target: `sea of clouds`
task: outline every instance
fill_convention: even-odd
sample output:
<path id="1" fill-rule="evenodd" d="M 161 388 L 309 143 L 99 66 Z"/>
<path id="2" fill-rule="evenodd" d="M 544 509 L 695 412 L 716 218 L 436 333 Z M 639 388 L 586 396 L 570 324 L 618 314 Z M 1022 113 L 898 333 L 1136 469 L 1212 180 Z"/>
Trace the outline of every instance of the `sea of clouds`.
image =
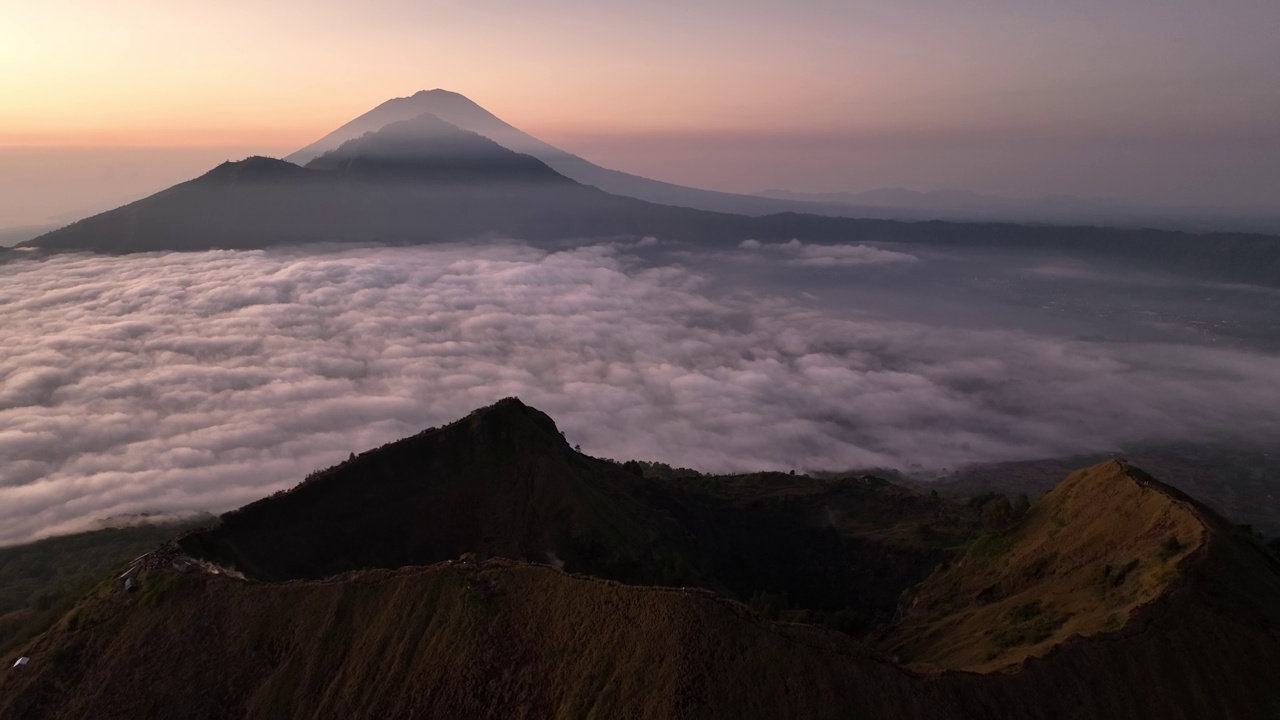
<path id="1" fill-rule="evenodd" d="M 586 452 L 603 457 L 653 459 L 712 471 L 886 467 L 933 470 L 969 462 L 1050 456 L 1107 449 L 1132 440 L 1202 439 L 1217 434 L 1274 436 L 1280 428 L 1280 362 L 1269 354 L 1210 346 L 1085 340 L 1020 329 L 967 329 L 804 301 L 798 295 L 745 288 L 717 291 L 708 265 L 645 262 L 637 255 L 646 242 L 545 250 L 519 244 L 155 254 L 120 257 L 65 255 L 0 264 L 0 544 L 88 527 L 95 518 L 138 512 L 223 511 L 296 483 L 308 472 L 512 395 L 544 411 Z M 864 246 L 766 246 L 748 241 L 732 253 L 813 273 L 917 264 L 912 255 Z"/>

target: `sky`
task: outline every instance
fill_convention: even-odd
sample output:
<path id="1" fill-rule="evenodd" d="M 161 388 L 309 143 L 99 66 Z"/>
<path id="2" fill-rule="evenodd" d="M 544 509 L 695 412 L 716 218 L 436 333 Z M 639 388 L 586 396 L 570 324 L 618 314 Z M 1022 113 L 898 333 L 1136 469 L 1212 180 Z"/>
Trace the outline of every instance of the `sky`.
<path id="1" fill-rule="evenodd" d="M 1280 435 L 1280 292 L 1268 287 L 1226 286 L 1073 265 L 1046 258 L 956 257 L 915 248 L 744 241 L 736 248 L 712 252 L 645 239 L 636 243 L 598 242 L 553 252 L 513 242 L 140 254 L 121 257 L 70 254 L 0 263 L 0 301 L 7 331 L 0 335 L 0 500 L 0 545 L 89 527 L 95 519 L 141 512 L 225 511 L 295 484 L 312 471 L 514 395 L 550 415 L 573 443 L 594 456 L 654 460 L 710 471 L 901 469 L 930 478 L 966 463 L 1110 452 L 1135 442 L 1256 442 L 1273 446 Z"/>
<path id="2" fill-rule="evenodd" d="M 1079 0 L 1075 2 L 976 0 L 738 2 L 518 2 L 281 0 L 277 2 L 166 0 L 5 0 L 0 40 L 0 226 L 35 224 L 128 200 L 197 174 L 218 161 L 256 153 L 285 155 L 389 98 L 439 86 L 462 93 L 519 128 L 603 165 L 672 181 L 725 190 L 857 191 L 897 185 L 923 190 L 954 188 L 1022 196 L 1064 193 L 1148 203 L 1253 208 L 1274 207 L 1280 197 L 1280 5 L 1270 0 Z"/>

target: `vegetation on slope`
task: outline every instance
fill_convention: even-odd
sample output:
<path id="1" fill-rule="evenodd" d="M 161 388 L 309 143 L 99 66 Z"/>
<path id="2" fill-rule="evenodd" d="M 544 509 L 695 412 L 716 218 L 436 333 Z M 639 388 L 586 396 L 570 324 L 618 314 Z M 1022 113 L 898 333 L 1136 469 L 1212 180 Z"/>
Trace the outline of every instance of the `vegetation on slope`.
<path id="1" fill-rule="evenodd" d="M 565 575 L 548 568 L 494 561 L 352 574 L 322 581 L 258 584 L 208 576 L 155 572 L 143 575 L 137 596 L 102 587 L 43 642 L 30 649 L 31 671 L 0 679 L 0 717 L 173 717 L 421 717 L 466 718 L 755 717 L 823 714 L 817 693 L 788 694 L 794 669 L 807 668 L 829 698 L 832 685 L 867 684 L 867 678 L 836 679 L 835 669 L 864 653 L 850 640 L 805 629 L 772 625 L 743 607 L 700 591 L 631 587 Z M 735 676 L 759 681 L 749 693 L 739 693 Z"/>
<path id="2" fill-rule="evenodd" d="M 161 543 L 192 527 L 192 523 L 167 523 L 103 529 L 47 539 L 23 545 L 0 548 L 0 653 L 26 641 L 45 630 L 66 613 L 77 600 L 116 568 Z"/>
<path id="3" fill-rule="evenodd" d="M 0 670 L 0 718 L 275 718 L 279 717 L 416 718 L 834 718 L 857 717 L 1022 720 L 1092 717 L 1193 719 L 1271 716 L 1280 711 L 1280 693 L 1270 672 L 1279 659 L 1276 574 L 1260 573 L 1254 559 L 1231 552 L 1217 570 L 1246 571 L 1255 582 L 1230 585 L 1219 606 L 1198 595 L 1199 579 L 1180 596 L 1158 598 L 1160 609 L 1106 642 L 1068 641 L 1048 661 L 1029 664 L 1018 673 L 913 675 L 879 659 L 850 637 L 810 626 L 771 622 L 739 604 L 707 591 L 629 586 L 502 560 L 354 573 L 318 581 L 259 583 L 165 570 L 142 573 L 136 595 L 102 585 L 42 639 L 23 650 L 33 661 L 22 670 Z M 1216 588 L 1224 577 L 1202 577 Z"/>
<path id="4" fill-rule="evenodd" d="M 904 619 L 886 639 L 885 648 L 917 670 L 958 669 L 988 672 L 1015 664 L 1030 656 L 1041 656 L 1068 637 L 1118 630 L 1126 624 L 1135 609 L 1159 597 L 1177 576 L 1177 563 L 1202 545 L 1207 529 L 1193 508 L 1168 494 L 1162 486 L 1120 461 L 1111 461 L 1074 473 L 1030 508 L 1019 524 L 1007 530 L 982 536 L 955 565 L 933 576 L 904 599 Z"/>
<path id="5" fill-rule="evenodd" d="M 1124 455 L 1127 461 L 1202 502 L 1237 524 L 1247 524 L 1268 538 L 1280 538 L 1280 444 L 1229 445 L 1180 443 L 1139 446 L 1127 449 Z M 1106 461 L 1112 456 L 1095 454 L 1060 458 L 985 464 L 969 467 L 935 481 L 917 485 L 951 497 L 971 496 L 988 490 L 1012 496 L 1022 494 L 1038 497 L 1052 488 L 1073 470 Z"/>

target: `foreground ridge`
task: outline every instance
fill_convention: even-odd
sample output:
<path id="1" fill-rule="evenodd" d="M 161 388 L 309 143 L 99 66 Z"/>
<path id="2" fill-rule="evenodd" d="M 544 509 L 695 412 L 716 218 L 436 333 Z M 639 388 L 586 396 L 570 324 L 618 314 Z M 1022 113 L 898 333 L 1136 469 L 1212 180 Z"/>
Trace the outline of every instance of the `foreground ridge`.
<path id="1" fill-rule="evenodd" d="M 842 526 L 808 534 L 806 507 L 851 512 L 871 501 L 879 511 L 946 513 L 929 499 L 872 479 L 822 481 L 771 475 L 655 481 L 570 449 L 548 416 L 510 398 L 450 425 L 363 454 L 280 495 L 250 505 L 131 566 L 137 592 L 124 592 L 113 578 L 85 597 L 58 625 L 21 651 L 30 663 L 0 676 L 0 717 L 419 717 L 462 718 L 623 717 L 670 718 L 866 717 L 907 718 L 1242 718 L 1280 715 L 1280 693 L 1271 672 L 1280 662 L 1280 567 L 1271 556 L 1201 505 L 1123 462 L 1108 462 L 1073 474 L 1011 524 L 993 527 L 957 557 L 907 583 L 898 620 L 871 632 L 872 646 L 832 627 L 773 619 L 728 596 L 747 594 L 731 569 L 751 561 L 711 545 L 719 512 L 758 536 L 768 526 L 816 554 L 843 534 L 831 567 L 870 562 L 880 546 Z M 674 562 L 691 583 L 651 587 L 644 580 Z M 804 574 L 785 579 L 800 588 Z"/>

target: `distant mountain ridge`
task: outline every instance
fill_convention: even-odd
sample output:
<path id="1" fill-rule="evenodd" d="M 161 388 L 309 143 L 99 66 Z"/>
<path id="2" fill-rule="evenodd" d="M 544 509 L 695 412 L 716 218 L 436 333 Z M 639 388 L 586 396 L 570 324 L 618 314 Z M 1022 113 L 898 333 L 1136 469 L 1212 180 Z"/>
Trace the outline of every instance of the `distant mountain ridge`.
<path id="1" fill-rule="evenodd" d="M 1060 225 L 1096 225 L 1201 232 L 1223 231 L 1280 234 L 1280 211 L 1229 209 L 1205 207 L 1162 207 L 1063 195 L 1021 199 L 957 190 L 918 191 L 901 188 L 881 188 L 862 192 L 798 192 L 776 189 L 756 193 L 757 197 L 812 203 L 817 213 L 847 215 L 853 217 L 907 220 L 941 220 L 965 222 L 1009 222 Z"/>

